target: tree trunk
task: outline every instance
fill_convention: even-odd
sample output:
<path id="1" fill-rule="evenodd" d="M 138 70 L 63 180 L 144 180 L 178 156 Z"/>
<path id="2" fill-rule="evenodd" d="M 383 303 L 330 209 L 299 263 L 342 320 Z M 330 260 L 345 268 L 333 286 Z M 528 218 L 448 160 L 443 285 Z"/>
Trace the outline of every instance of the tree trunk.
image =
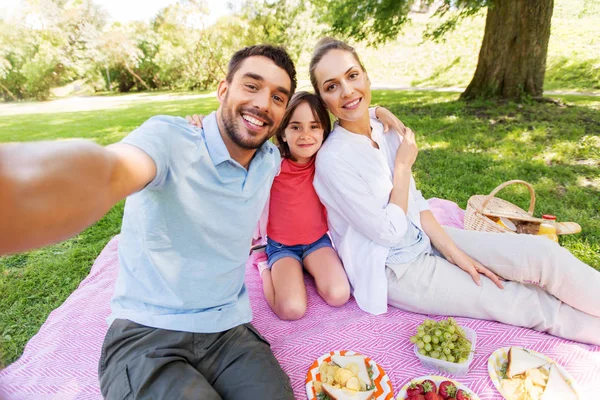
<path id="1" fill-rule="evenodd" d="M 15 102 L 18 101 L 18 100 L 14 94 L 5 86 L 1 83 L 0 82 L 0 87 L 6 91 L 7 93 Z"/>
<path id="2" fill-rule="evenodd" d="M 150 88 L 143 79 L 132 70 L 127 63 L 124 63 L 124 65 L 128 72 L 141 83 L 143 84 L 146 89 L 150 91 L 151 90 Z"/>
<path id="3" fill-rule="evenodd" d="M 488 7 L 485 31 L 476 71 L 471 82 L 460 98 L 469 99 L 481 97 L 494 98 L 517 99 L 524 95 L 535 97 L 542 95 L 554 0 L 496 0 Z"/>

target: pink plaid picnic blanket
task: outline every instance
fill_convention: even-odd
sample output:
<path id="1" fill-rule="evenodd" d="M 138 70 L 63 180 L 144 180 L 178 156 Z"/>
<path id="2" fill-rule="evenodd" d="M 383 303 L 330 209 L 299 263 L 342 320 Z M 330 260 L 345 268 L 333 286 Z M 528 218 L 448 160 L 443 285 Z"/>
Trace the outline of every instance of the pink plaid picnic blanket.
<path id="1" fill-rule="evenodd" d="M 391 307 L 386 315 L 374 316 L 361 311 L 353 300 L 341 308 L 331 308 L 318 295 L 311 279 L 306 280 L 309 305 L 306 315 L 300 320 L 291 322 L 279 320 L 270 309 L 263 296 L 261 280 L 253 264 L 258 260 L 251 258 L 247 266 L 246 280 L 254 315 L 253 325 L 270 341 L 274 353 L 291 379 L 296 399 L 306 399 L 305 380 L 309 368 L 315 359 L 333 350 L 353 350 L 368 356 L 377 362 L 390 377 L 395 393 L 411 378 L 434 373 L 422 367 L 414 354 L 409 338 L 426 316 L 402 311 Z M 118 269 L 118 236 L 107 244 L 95 262 L 89 275 L 63 305 L 52 312 L 37 334 L 29 341 L 21 358 L 0 372 L 0 400 L 31 399 L 52 399 L 61 400 L 84 399 L 101 399 L 97 375 L 97 365 L 101 347 L 107 327 L 105 320 L 109 313 L 109 305 Z M 513 345 L 523 346 L 543 353 L 552 358 L 567 369 L 578 383 L 585 399 L 600 399 L 600 346 L 591 346 L 557 338 L 546 334 L 493 322 L 460 318 L 458 322 L 475 330 L 477 334 L 476 353 L 468 375 L 457 379 L 477 393 L 482 400 L 502 399 L 487 375 L 487 361 L 491 353 L 498 348 Z M 442 224 L 462 228 L 463 213 L 456 204 L 433 198 L 430 202 L 433 212 Z"/>

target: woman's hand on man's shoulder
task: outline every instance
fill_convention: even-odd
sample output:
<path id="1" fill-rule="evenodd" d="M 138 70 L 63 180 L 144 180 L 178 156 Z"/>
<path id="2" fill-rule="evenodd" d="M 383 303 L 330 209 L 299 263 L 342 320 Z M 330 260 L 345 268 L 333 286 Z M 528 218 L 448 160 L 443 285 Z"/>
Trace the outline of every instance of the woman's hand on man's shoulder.
<path id="1" fill-rule="evenodd" d="M 202 122 L 205 116 L 203 115 L 193 114 L 195 115 L 190 116 L 188 115 L 185 117 L 188 122 L 189 123 L 194 126 L 201 128 L 203 127 Z"/>
<path id="2" fill-rule="evenodd" d="M 375 111 L 375 114 L 378 120 L 382 123 L 384 128 L 384 132 L 389 132 L 390 128 L 398 132 L 403 137 L 407 128 L 402 121 L 398 118 L 390 111 L 384 107 L 378 106 Z"/>

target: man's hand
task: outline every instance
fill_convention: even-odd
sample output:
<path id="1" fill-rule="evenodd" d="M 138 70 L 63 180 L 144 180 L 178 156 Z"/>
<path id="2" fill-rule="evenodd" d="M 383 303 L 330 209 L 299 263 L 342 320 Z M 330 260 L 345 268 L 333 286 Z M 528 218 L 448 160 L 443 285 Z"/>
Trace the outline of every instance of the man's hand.
<path id="1" fill-rule="evenodd" d="M 383 107 L 376 107 L 375 114 L 378 120 L 383 124 L 384 128 L 384 132 L 388 132 L 390 128 L 398 132 L 401 136 L 405 135 L 406 126 L 390 111 Z"/>
<path id="2" fill-rule="evenodd" d="M 456 265 L 469 274 L 477 285 L 481 286 L 480 273 L 486 276 L 491 280 L 502 290 L 504 287 L 499 277 L 493 272 L 469 256 L 461 250 L 456 247 L 451 253 L 445 256 L 448 261 Z"/>
<path id="3" fill-rule="evenodd" d="M 189 123 L 194 126 L 201 128 L 203 127 L 202 122 L 205 116 L 203 115 L 199 115 L 195 114 L 191 116 L 188 115 L 185 117 L 188 122 Z"/>

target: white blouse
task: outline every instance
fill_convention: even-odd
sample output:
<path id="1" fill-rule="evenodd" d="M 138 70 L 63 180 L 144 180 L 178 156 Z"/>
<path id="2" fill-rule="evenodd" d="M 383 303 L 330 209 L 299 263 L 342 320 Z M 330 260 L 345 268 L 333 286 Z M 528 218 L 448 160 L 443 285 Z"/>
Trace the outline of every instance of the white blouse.
<path id="1" fill-rule="evenodd" d="M 393 188 L 393 172 L 396 153 L 403 138 L 395 131 L 383 132 L 383 124 L 371 118 L 372 138 L 379 146 L 379 150 L 373 147 L 368 137 L 350 132 L 336 123 L 333 130 L 317 154 L 314 184 L 316 191 L 327 210 L 330 233 L 342 261 L 359 307 L 365 311 L 375 314 L 385 313 L 387 309 L 387 281 L 385 266 L 390 249 L 401 242 L 411 222 L 422 230 L 419 212 L 429 209 L 428 203 L 417 189 L 413 178 L 411 176 L 407 214 L 398 206 L 388 202 Z"/>

